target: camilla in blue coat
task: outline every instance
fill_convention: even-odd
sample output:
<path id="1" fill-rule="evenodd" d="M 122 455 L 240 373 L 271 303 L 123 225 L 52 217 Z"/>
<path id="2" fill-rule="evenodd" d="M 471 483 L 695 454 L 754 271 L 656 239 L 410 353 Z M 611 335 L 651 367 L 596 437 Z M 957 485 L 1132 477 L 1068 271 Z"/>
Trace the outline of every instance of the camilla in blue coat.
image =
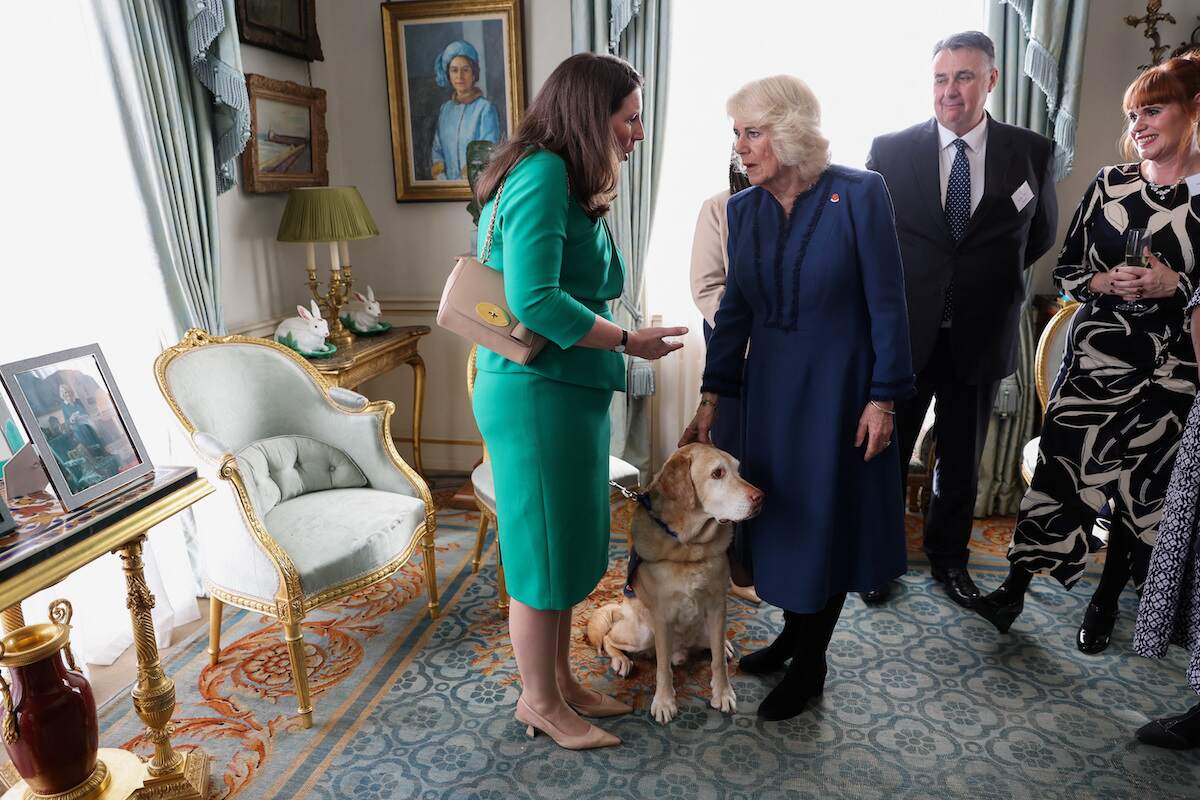
<path id="1" fill-rule="evenodd" d="M 742 476 L 767 493 L 763 513 L 743 525 L 751 550 L 756 589 L 763 600 L 784 610 L 785 629 L 769 647 L 741 658 L 741 670 L 752 673 L 773 672 L 791 662 L 783 682 L 764 699 L 758 714 L 770 720 L 795 716 L 823 689 L 826 671 L 825 652 L 848 591 L 866 591 L 904 573 L 906 557 L 898 448 L 892 443 L 893 402 L 914 391 L 902 268 L 889 195 L 879 174 L 828 164 L 828 143 L 820 136 L 818 102 L 804 83 L 788 75 L 749 83 L 729 100 L 739 154 L 752 186 L 729 199 L 728 278 L 707 353 L 700 409 L 683 439 L 706 439 L 722 397 L 741 397 Z"/>

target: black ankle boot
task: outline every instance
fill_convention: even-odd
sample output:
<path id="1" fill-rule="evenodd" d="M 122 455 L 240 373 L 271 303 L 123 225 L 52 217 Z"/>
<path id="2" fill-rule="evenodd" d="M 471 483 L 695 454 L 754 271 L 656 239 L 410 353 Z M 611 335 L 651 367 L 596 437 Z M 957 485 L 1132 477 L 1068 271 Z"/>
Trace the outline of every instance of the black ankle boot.
<path id="1" fill-rule="evenodd" d="M 1025 592 L 1025 587 L 1016 588 L 1006 580 L 1001 586 L 989 594 L 978 599 L 972 609 L 993 624 L 1000 633 L 1007 633 L 1013 623 L 1023 610 L 1023 603 Z"/>
<path id="2" fill-rule="evenodd" d="M 1144 743 L 1159 747 L 1178 750 L 1192 749 L 1200 746 L 1200 703 L 1184 713 L 1176 716 L 1151 721 L 1136 732 L 1137 739 Z"/>
<path id="3" fill-rule="evenodd" d="M 812 699 L 822 694 L 827 674 L 827 667 L 823 655 L 818 663 L 805 663 L 801 658 L 794 658 L 783 679 L 763 700 L 758 707 L 757 716 L 768 721 L 780 721 L 792 718 L 803 712 Z"/>
<path id="4" fill-rule="evenodd" d="M 1114 627 L 1118 617 L 1118 608 L 1107 609 L 1093 601 L 1087 607 L 1083 621 L 1077 633 L 1077 649 L 1086 654 L 1097 654 L 1105 650 L 1109 645 Z"/>
<path id="5" fill-rule="evenodd" d="M 793 654 L 798 633 L 798 625 L 794 613 L 784 610 L 785 625 L 783 629 L 771 644 L 766 647 L 743 656 L 738 663 L 739 671 L 748 674 L 768 674 L 782 669 Z"/>

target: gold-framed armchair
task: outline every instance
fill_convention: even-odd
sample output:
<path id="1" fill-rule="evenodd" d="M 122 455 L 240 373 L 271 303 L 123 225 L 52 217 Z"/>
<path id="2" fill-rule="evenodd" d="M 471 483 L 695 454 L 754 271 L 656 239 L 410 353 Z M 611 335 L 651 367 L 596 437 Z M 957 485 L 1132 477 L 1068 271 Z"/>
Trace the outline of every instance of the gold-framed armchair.
<path id="1" fill-rule="evenodd" d="M 275 617 L 283 626 L 302 726 L 311 728 L 312 714 L 301 622 L 310 611 L 356 592 L 396 573 L 421 547 L 431 617 L 437 617 L 439 605 L 434 552 L 435 508 L 428 485 L 396 452 L 389 423 L 395 407 L 390 401 L 371 402 L 355 392 L 330 386 L 314 367 L 295 352 L 270 340 L 243 336 L 212 336 L 200 329 L 190 329 L 180 343 L 163 351 L 154 364 L 160 390 L 204 460 L 204 466 L 230 485 L 244 526 L 209 526 L 199 536 L 204 582 L 210 596 L 210 662 L 218 663 L 222 611 L 224 603 Z"/>
<path id="2" fill-rule="evenodd" d="M 1035 355 L 1034 375 L 1036 391 L 1042 414 L 1046 411 L 1052 390 L 1062 363 L 1072 321 L 1080 305 L 1075 302 L 1069 302 L 1059 309 L 1046 325 L 1039 337 Z M 1020 471 L 1023 480 L 1028 487 L 1032 479 L 1034 470 L 1037 464 L 1040 436 L 1035 436 L 1023 447 Z"/>

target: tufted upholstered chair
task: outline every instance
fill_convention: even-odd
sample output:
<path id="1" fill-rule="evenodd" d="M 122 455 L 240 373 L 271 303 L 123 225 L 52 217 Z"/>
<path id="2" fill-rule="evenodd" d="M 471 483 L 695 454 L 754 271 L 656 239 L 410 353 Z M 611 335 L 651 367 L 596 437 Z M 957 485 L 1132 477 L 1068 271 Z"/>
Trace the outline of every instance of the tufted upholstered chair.
<path id="1" fill-rule="evenodd" d="M 220 652 L 220 626 L 223 603 L 277 617 L 283 626 L 302 725 L 310 728 L 312 715 L 301 623 L 308 612 L 385 579 L 406 564 L 419 545 L 422 549 L 430 615 L 436 617 L 439 608 L 434 556 L 435 513 L 431 493 L 422 478 L 400 458 L 391 439 L 390 420 L 394 407 L 390 401 L 369 402 L 358 393 L 328 386 L 320 374 L 296 352 L 268 340 L 238 336 L 216 337 L 192 328 L 181 343 L 162 352 L 154 365 L 160 390 L 210 468 L 231 485 L 245 526 L 208 527 L 198 536 L 211 607 L 209 659 L 216 665 Z"/>
<path id="2" fill-rule="evenodd" d="M 509 604 L 504 578 L 503 564 L 499 547 L 499 531 L 496 511 L 494 481 L 491 465 L 485 448 L 482 462 L 473 470 L 471 478 L 476 504 L 480 512 L 480 521 L 473 555 L 472 572 L 477 573 L 481 565 L 484 541 L 489 527 L 495 527 L 497 532 L 497 561 L 498 605 L 501 610 L 507 610 Z M 618 458 L 609 456 L 609 480 L 631 489 L 638 485 L 639 472 L 636 467 Z M 470 350 L 467 363 L 467 384 L 468 396 L 473 399 L 473 390 L 477 369 L 476 362 L 477 346 L 473 345 Z"/>

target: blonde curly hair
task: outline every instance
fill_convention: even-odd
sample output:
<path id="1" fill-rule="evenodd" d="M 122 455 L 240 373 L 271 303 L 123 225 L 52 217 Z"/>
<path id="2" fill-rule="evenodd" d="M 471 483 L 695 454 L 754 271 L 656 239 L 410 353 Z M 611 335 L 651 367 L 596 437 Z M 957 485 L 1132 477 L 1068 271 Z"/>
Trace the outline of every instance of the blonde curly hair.
<path id="1" fill-rule="evenodd" d="M 771 145 L 776 157 L 784 165 L 798 168 L 805 180 L 814 180 L 829 165 L 829 143 L 820 131 L 820 106 L 816 97 L 806 83 L 792 75 L 777 75 L 753 81 L 744 85 L 728 99 L 726 106 L 727 114 L 737 120 L 769 132 Z"/>

